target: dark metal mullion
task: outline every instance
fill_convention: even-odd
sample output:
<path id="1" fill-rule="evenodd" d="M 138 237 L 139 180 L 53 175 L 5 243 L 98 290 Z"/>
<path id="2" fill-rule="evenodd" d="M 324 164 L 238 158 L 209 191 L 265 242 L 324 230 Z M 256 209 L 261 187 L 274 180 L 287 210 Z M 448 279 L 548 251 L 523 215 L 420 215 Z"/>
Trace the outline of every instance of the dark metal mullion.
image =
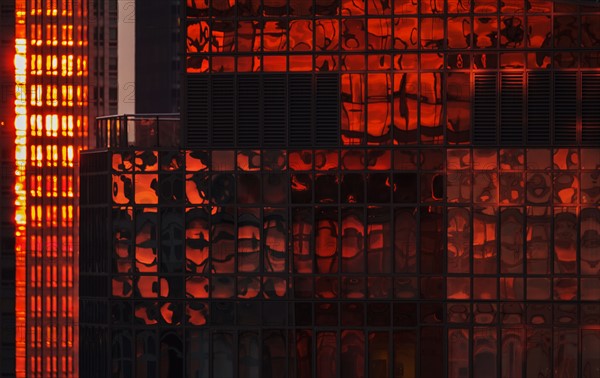
<path id="1" fill-rule="evenodd" d="M 495 300 L 488 302 L 491 304 L 496 306 L 495 312 L 496 316 L 496 322 L 489 326 L 495 333 L 496 357 L 496 365 L 495 370 L 499 377 L 501 376 L 502 356 L 502 331 L 500 315 L 501 314 L 500 291 L 500 278 L 502 274 L 501 262 L 502 264 L 501 254 L 502 251 L 501 244 L 502 211 L 505 207 L 501 206 L 499 201 L 500 183 L 500 174 L 499 167 L 498 164 L 492 174 L 496 174 L 497 185 L 496 190 L 496 202 L 493 206 L 496 212 L 495 218 L 496 220 L 495 234 L 496 256 L 496 269 L 493 275 L 496 285 Z M 501 124 L 499 120 L 498 125 L 498 134 L 497 141 L 501 142 Z M 496 161 L 499 162 L 499 151 L 495 151 L 496 157 Z M 501 116 L 501 111 L 498 111 L 498 115 Z"/>
<path id="2" fill-rule="evenodd" d="M 473 246 L 474 234 L 474 229 L 475 209 L 473 197 L 474 192 L 473 185 L 475 174 L 474 170 L 473 147 L 469 147 L 469 156 L 470 166 L 467 171 L 470 176 L 470 180 L 471 184 L 469 190 L 470 201 L 467 205 L 469 212 L 469 283 L 470 297 L 468 302 L 469 310 L 469 321 L 467 325 L 469 335 L 468 342 L 468 349 L 469 355 L 468 360 L 470 375 L 474 377 L 474 348 L 473 344 L 475 331 L 474 312 L 475 303 L 474 302 L 474 269 L 475 251 Z M 474 88 L 474 80 L 471 81 L 471 87 Z M 471 112 L 473 115 L 473 108 L 471 105 Z M 474 73 L 472 73 L 472 79 L 474 78 Z M 471 130 L 472 136 L 474 127 Z"/>
<path id="3" fill-rule="evenodd" d="M 443 158 L 444 163 L 442 168 L 435 173 L 443 175 L 444 187 L 442 203 L 439 207 L 442 211 L 442 236 L 442 270 L 441 274 L 442 280 L 442 288 L 443 292 L 441 301 L 441 305 L 443 314 L 442 323 L 444 325 L 443 330 L 444 330 L 442 347 L 443 365 L 443 372 L 445 376 L 449 376 L 449 362 L 447 357 L 450 346 L 449 347 L 448 329 L 449 331 L 448 313 L 447 308 L 449 303 L 447 296 L 448 261 L 448 240 L 447 236 L 448 230 L 448 205 L 446 193 L 447 185 L 446 186 L 447 175 L 446 171 L 447 167 L 446 160 L 446 155 Z M 445 132 L 445 126 L 443 130 L 444 144 L 446 143 Z"/>
<path id="4" fill-rule="evenodd" d="M 421 209 L 418 196 L 415 207 L 416 235 L 416 270 L 414 273 L 416 280 L 417 298 L 420 297 L 421 260 Z M 417 378 L 421 376 L 421 331 L 422 327 L 421 316 L 421 302 L 417 299 L 416 302 L 416 310 L 417 314 L 416 325 L 414 329 L 416 335 L 415 349 L 415 370 Z M 420 196 L 420 179 L 418 174 L 417 177 L 417 195 Z"/>
<path id="5" fill-rule="evenodd" d="M 115 206 L 111 204 L 112 200 L 109 195 L 105 198 L 107 207 L 106 214 L 108 219 L 106 228 L 104 232 L 106 239 L 113 243 L 113 222 L 112 211 Z M 105 166 L 105 172 L 103 172 L 106 178 L 104 187 L 100 188 L 107 193 L 112 193 L 112 180 L 110 179 L 112 176 L 112 166 L 111 162 L 113 154 L 107 153 L 104 158 Z M 106 260 L 105 271 L 105 287 L 106 293 L 111 293 L 112 283 L 112 279 L 116 274 L 112 271 L 113 267 L 114 252 L 108 256 Z M 106 353 L 106 357 L 103 361 L 108 363 L 108 356 L 112 356 L 111 350 L 113 344 L 114 324 L 112 321 L 108 321 L 106 328 L 107 335 L 106 344 L 103 349 L 103 353 Z M 107 320 L 111 319 L 110 318 L 109 314 L 112 313 L 112 298 L 109 296 L 106 301 L 106 312 Z M 133 319 L 133 306 L 131 306 L 130 318 Z M 130 243 L 128 247 L 131 253 L 132 247 Z M 108 370 L 100 370 L 103 371 L 108 375 Z M 133 265 L 133 259 L 131 255 L 130 260 Z M 92 189 L 88 185 L 88 190 Z M 185 351 L 185 343 L 184 345 L 184 353 Z M 80 284 L 83 281 L 79 280 Z M 134 355 L 133 350 L 131 355 Z"/>
<path id="6" fill-rule="evenodd" d="M 368 283 L 369 273 L 368 254 L 369 236 L 368 232 L 369 228 L 368 209 L 369 204 L 367 197 L 367 184 L 366 175 L 363 174 L 363 189 L 364 203 L 362 204 L 363 226 L 364 233 L 363 242 L 363 253 L 364 269 L 362 274 L 365 279 L 363 290 L 365 290 L 365 299 L 362 303 L 362 307 L 364 324 L 362 330 L 365 336 L 365 351 L 363 367 L 365 373 L 365 377 L 368 377 L 370 363 L 369 358 L 368 337 L 369 331 L 364 325 L 368 325 L 368 307 L 371 302 L 367 299 L 369 298 L 367 291 L 369 286 Z"/>
<path id="7" fill-rule="evenodd" d="M 213 297 L 213 291 L 209 286 L 208 291 L 208 299 L 207 301 L 209 305 L 208 324 L 212 326 L 206 330 L 207 342 L 208 347 L 207 354 L 208 371 L 209 377 L 212 377 L 214 368 L 213 359 L 213 334 L 214 330 L 211 317 L 211 308 L 216 302 Z M 212 264 L 213 248 L 213 218 L 210 214 L 216 205 L 211 205 L 209 200 L 208 206 L 210 210 L 208 218 L 208 255 L 206 263 L 208 270 L 206 273 L 209 283 L 213 282 Z M 212 184 L 213 175 L 212 158 L 212 154 L 211 154 L 209 166 L 206 169 L 208 182 Z M 209 120 L 209 133 L 208 138 L 212 141 L 212 121 Z M 208 190 L 207 197 L 210 199 L 212 195 L 211 185 L 208 185 Z M 209 109 L 212 102 L 212 95 L 208 95 Z M 208 83 L 211 92 L 212 90 L 211 80 Z M 209 118 L 211 117 L 212 112 L 209 112 Z"/>
<path id="8" fill-rule="evenodd" d="M 309 252 L 311 256 L 311 271 L 309 275 L 311 282 L 312 289 L 310 305 L 310 322 L 311 328 L 309 330 L 311 334 L 311 349 L 309 354 L 311 373 L 313 377 L 316 377 L 317 367 L 316 368 L 317 363 L 316 340 L 317 336 L 316 327 L 316 304 L 318 303 L 315 299 L 315 289 L 314 285 L 317 268 L 316 253 L 316 223 L 317 211 L 321 209 L 316 204 L 316 184 L 317 172 L 315 164 L 316 155 L 316 151 L 314 148 L 314 142 L 312 142 L 313 149 L 311 151 L 312 155 L 311 166 L 311 170 L 310 174 L 312 178 L 311 193 L 311 204 L 306 207 L 309 211 L 312 224 L 309 242 Z M 310 135 L 311 141 L 314 134 L 312 130 L 314 122 L 312 116 L 310 116 L 310 123 L 311 131 Z M 313 36 L 314 34 L 314 26 L 313 28 Z"/>
<path id="9" fill-rule="evenodd" d="M 312 310 L 312 326 L 310 330 L 311 334 L 311 349 L 310 353 L 311 363 L 312 377 L 317 377 L 317 335 L 319 330 L 315 323 L 315 311 L 316 313 L 315 305 L 319 302 L 313 301 L 311 306 Z"/>
<path id="10" fill-rule="evenodd" d="M 233 377 L 237 377 L 239 372 L 239 350 L 238 346 L 239 342 L 239 337 L 240 329 L 237 323 L 235 313 L 235 302 L 231 302 L 234 306 L 233 305 L 234 313 L 234 324 L 232 328 L 228 330 L 224 329 L 220 330 L 222 332 L 230 332 L 232 336 L 232 343 L 231 347 L 232 351 L 232 357 L 231 359 L 233 363 L 232 366 Z"/>
<path id="11" fill-rule="evenodd" d="M 395 329 L 394 320 L 394 308 L 393 303 L 390 303 L 390 313 L 391 317 L 390 322 L 391 327 L 388 327 L 387 331 L 388 335 L 388 347 L 387 345 L 389 355 L 388 374 L 389 377 L 394 377 L 395 354 L 394 353 L 394 327 Z"/>

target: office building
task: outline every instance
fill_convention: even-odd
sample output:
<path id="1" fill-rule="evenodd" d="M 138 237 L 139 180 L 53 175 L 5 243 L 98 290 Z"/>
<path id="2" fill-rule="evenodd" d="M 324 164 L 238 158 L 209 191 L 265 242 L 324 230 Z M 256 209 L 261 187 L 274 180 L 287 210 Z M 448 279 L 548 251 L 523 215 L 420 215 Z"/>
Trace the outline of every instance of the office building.
<path id="1" fill-rule="evenodd" d="M 78 152 L 87 142 L 88 106 L 88 10 L 86 2 L 71 0 L 54 1 L 16 0 L 15 59 L 16 92 L 14 129 L 16 134 L 14 151 L 16 160 L 15 186 L 16 198 L 15 206 L 16 236 L 15 252 L 16 286 L 16 377 L 75 376 L 77 371 L 77 322 L 78 306 L 76 285 L 78 238 L 78 194 Z"/>
<path id="2" fill-rule="evenodd" d="M 3 55 L 11 56 L 6 62 L 13 63 L 11 79 L 13 90 L 2 94 L 9 96 L 2 106 L 8 104 L 15 117 L 6 118 L 15 128 L 2 128 L 2 139 L 12 146 L 2 150 L 2 165 L 10 168 L 10 180 L 3 180 L 2 199 L 2 254 L 3 310 L 2 348 L 13 351 L 11 356 L 3 352 L 3 357 L 14 362 L 1 365 L 11 374 L 19 376 L 78 376 L 78 226 L 78 188 L 79 151 L 95 141 L 95 133 L 88 133 L 88 119 L 118 112 L 135 112 L 138 105 L 142 111 L 151 107 L 147 102 L 157 97 L 157 92 L 168 88 L 170 94 L 161 97 L 165 105 L 162 111 L 176 110 L 178 97 L 173 95 L 179 86 L 175 72 L 179 61 L 177 40 L 178 2 L 142 2 L 137 8 L 148 22 L 163 25 L 161 18 L 169 19 L 169 23 L 152 36 L 136 19 L 136 1 L 17 0 L 3 5 L 2 14 L 12 12 L 12 32 L 1 35 L 15 48 L 1 50 Z M 142 62 L 151 38 L 155 40 L 152 48 L 165 50 L 168 63 L 159 67 L 156 59 L 150 57 L 148 66 L 168 80 L 151 80 L 155 88 L 136 82 L 134 54 L 140 54 L 136 61 Z M 168 38 L 156 39 L 165 29 Z M 159 6 L 166 3 L 171 4 L 166 10 Z M 119 26 L 122 30 L 121 36 L 116 32 Z M 144 10 L 153 4 L 150 13 Z M 135 95 L 139 89 L 143 95 Z"/>
<path id="3" fill-rule="evenodd" d="M 478 377 L 597 376 L 600 369 L 600 294 L 598 277 L 600 133 L 600 6 L 547 1 L 442 1 L 274 0 L 229 2 L 186 1 L 186 61 L 180 132 L 174 132 L 173 119 L 157 117 L 112 117 L 98 121 L 97 149 L 81 154 L 81 372 L 87 376 L 298 377 Z"/>
<path id="4" fill-rule="evenodd" d="M 5 1 L 0 6 L 0 304 L 0 377 L 14 377 L 15 365 L 15 278 L 14 269 L 15 263 L 14 248 L 15 238 L 14 215 L 14 169 L 15 165 L 14 152 L 14 143 L 15 135 L 13 125 L 14 121 L 15 82 L 14 77 L 14 38 L 15 28 L 14 1 Z"/>

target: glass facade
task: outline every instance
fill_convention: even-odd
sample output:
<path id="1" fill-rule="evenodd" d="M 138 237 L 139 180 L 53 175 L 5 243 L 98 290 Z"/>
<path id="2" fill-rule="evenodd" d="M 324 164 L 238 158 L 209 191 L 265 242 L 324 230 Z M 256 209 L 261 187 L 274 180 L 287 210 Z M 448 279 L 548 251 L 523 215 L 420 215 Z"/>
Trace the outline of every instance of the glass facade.
<path id="1" fill-rule="evenodd" d="M 597 347 L 600 342 L 600 295 L 597 262 L 600 221 L 598 202 L 600 155 L 596 148 L 521 149 L 453 148 L 445 149 L 399 148 L 392 151 L 376 149 L 306 150 L 137 150 L 85 153 L 82 161 L 89 175 L 82 174 L 82 340 L 91 345 L 110 345 L 109 366 L 115 376 L 158 376 L 175 368 L 189 376 L 409 377 L 528 376 L 595 376 L 598 368 Z M 109 328 L 101 328 L 102 343 L 84 333 L 98 328 L 100 313 L 108 319 Z M 98 351 L 81 353 L 96 362 Z"/>
<path id="2" fill-rule="evenodd" d="M 15 84 L 14 75 L 14 46 L 15 26 L 14 1 L 2 2 L 0 9 L 0 60 L 0 77 L 2 84 L 2 91 L 0 95 L 0 235 L 0 301 L 2 305 L 0 312 L 0 377 L 13 377 L 15 369 L 15 279 L 14 271 L 15 259 L 14 251 L 15 247 L 14 205 L 15 199 L 14 187 L 15 183 L 14 170 L 15 165 L 14 150 L 15 131 L 13 127 L 14 121 Z"/>
<path id="3" fill-rule="evenodd" d="M 283 0 L 241 1 L 216 0 L 211 2 L 187 1 L 187 68 L 188 84 L 198 76 L 214 78 L 233 76 L 262 75 L 266 72 L 287 73 L 291 78 L 300 73 L 335 73 L 339 78 L 340 124 L 342 145 L 382 146 L 413 144 L 459 144 L 480 143 L 492 145 L 600 143 L 597 112 L 585 105 L 598 100 L 594 89 L 600 85 L 598 80 L 600 28 L 599 8 L 547 1 L 416 1 L 346 0 L 287 1 Z"/>
<path id="4" fill-rule="evenodd" d="M 15 151 L 16 168 L 14 189 L 16 194 L 15 210 L 16 236 L 15 254 L 16 266 L 16 377 L 66 377 L 77 376 L 78 324 L 78 307 L 76 279 L 78 268 L 77 256 L 78 242 L 78 151 L 84 146 L 87 139 L 88 101 L 88 19 L 87 1 L 67 0 L 16 0 L 15 57 Z"/>
<path id="5" fill-rule="evenodd" d="M 81 207 L 81 367 L 86 376 L 297 377 L 600 377 L 600 315 L 598 248 L 600 237 L 600 115 L 599 8 L 554 2 L 438 1 L 216 1 L 187 1 L 187 66 L 182 133 L 185 148 L 133 147 L 85 152 L 82 156 Z"/>

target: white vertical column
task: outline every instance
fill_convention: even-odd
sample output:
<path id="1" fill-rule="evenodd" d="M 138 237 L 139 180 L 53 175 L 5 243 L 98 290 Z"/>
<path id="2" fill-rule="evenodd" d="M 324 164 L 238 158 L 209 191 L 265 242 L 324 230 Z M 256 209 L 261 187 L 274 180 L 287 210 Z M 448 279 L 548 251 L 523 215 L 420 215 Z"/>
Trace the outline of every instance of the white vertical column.
<path id="1" fill-rule="evenodd" d="M 135 44 L 136 0 L 117 0 L 118 10 L 118 46 L 117 50 L 118 62 L 118 114 L 135 114 Z M 128 143 L 135 143 L 135 130 L 128 128 Z"/>

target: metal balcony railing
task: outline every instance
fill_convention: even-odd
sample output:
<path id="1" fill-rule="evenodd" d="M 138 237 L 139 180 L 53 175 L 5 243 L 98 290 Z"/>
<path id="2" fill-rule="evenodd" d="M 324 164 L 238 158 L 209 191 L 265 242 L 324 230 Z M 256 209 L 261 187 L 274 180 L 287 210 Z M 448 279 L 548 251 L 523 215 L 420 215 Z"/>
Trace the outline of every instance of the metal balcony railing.
<path id="1" fill-rule="evenodd" d="M 126 148 L 131 146 L 143 148 L 166 147 L 180 147 L 180 114 L 174 114 L 136 114 L 114 115 L 100 117 L 96 118 L 96 148 Z"/>

